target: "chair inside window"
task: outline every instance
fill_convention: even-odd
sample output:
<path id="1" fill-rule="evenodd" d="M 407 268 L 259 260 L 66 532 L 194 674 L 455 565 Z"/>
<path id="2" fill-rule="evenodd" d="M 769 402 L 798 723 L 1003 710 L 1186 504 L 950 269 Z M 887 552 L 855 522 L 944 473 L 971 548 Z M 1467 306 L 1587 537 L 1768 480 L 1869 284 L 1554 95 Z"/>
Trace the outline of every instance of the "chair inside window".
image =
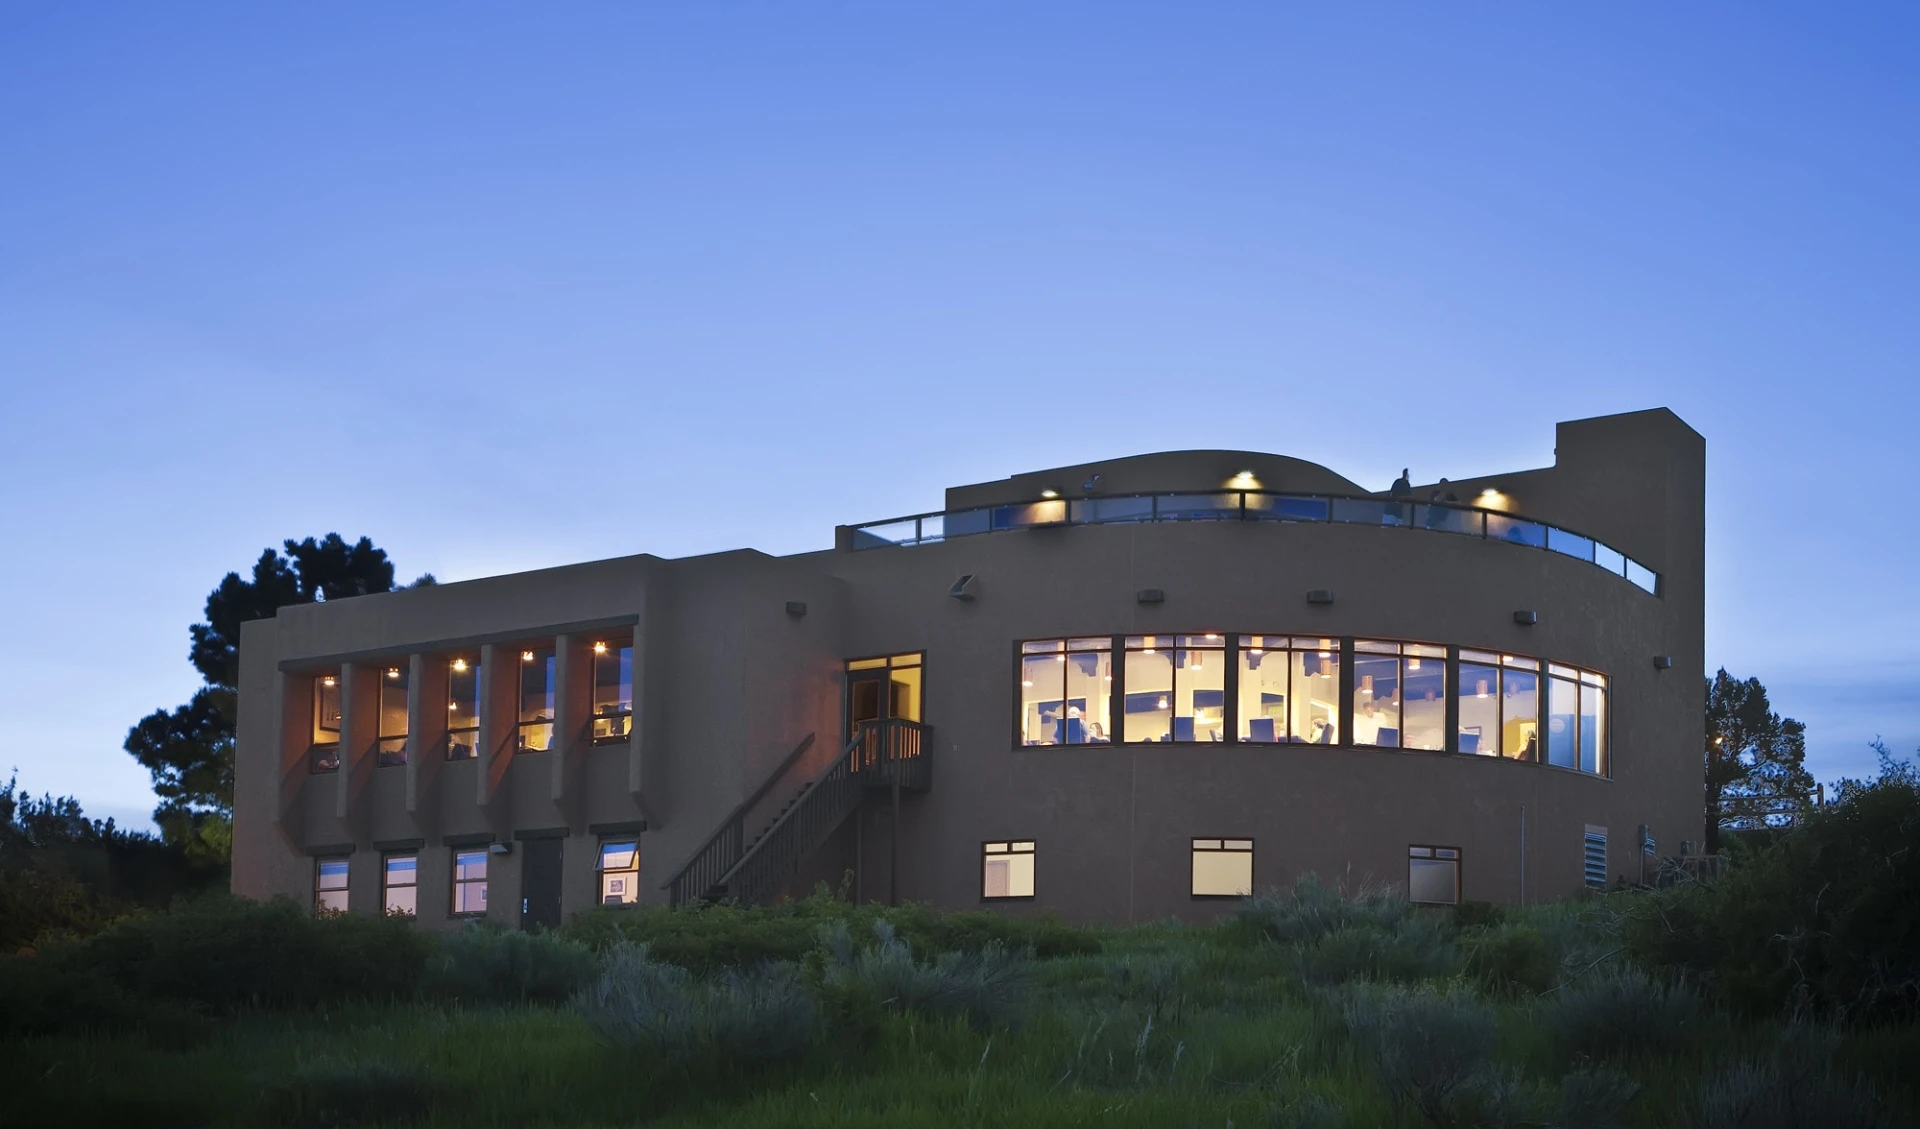
<path id="1" fill-rule="evenodd" d="M 1459 752 L 1473 754 L 1479 752 L 1480 733 L 1461 732 L 1459 736 Z"/>
<path id="2" fill-rule="evenodd" d="M 1075 744 L 1086 743 L 1087 739 L 1083 720 L 1079 718 L 1063 718 L 1056 722 L 1054 744 Z"/>
<path id="3" fill-rule="evenodd" d="M 1399 730 L 1395 728 L 1388 728 L 1384 727 L 1379 730 L 1375 743 L 1380 746 L 1395 747 L 1399 745 Z"/>
<path id="4" fill-rule="evenodd" d="M 1173 741 L 1178 742 L 1193 742 L 1195 738 L 1194 718 L 1190 716 L 1177 716 L 1172 719 L 1173 727 Z"/>
<path id="5" fill-rule="evenodd" d="M 1269 717 L 1249 719 L 1249 740 L 1253 742 L 1270 743 L 1277 741 L 1275 719 Z"/>

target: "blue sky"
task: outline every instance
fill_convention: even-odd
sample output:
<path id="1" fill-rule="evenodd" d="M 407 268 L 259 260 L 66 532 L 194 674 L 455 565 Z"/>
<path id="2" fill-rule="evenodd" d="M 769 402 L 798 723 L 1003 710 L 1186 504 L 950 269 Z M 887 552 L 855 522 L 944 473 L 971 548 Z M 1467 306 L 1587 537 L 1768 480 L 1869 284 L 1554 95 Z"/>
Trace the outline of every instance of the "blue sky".
<path id="1" fill-rule="evenodd" d="M 1779 708 L 1808 722 L 1817 776 L 1866 770 L 1875 733 L 1905 752 L 1920 744 L 1915 420 L 1920 418 L 1920 9 L 1910 5 L 1379 5 L 960 3 L 94 5 L 8 0 L 0 5 L 0 579 L 13 645 L 0 650 L 0 768 L 122 818 L 151 808 L 145 774 L 119 748 L 133 720 L 191 695 L 186 630 L 217 578 L 288 536 L 370 534 L 411 575 L 456 579 L 622 553 L 824 548 L 833 525 L 937 507 L 942 487 L 1063 463 L 1181 446 L 1275 449 L 1383 489 L 1404 464 L 1428 480 L 1550 464 L 1554 421 L 1664 404 L 1709 439 L 1709 662 L 1765 680 Z"/>

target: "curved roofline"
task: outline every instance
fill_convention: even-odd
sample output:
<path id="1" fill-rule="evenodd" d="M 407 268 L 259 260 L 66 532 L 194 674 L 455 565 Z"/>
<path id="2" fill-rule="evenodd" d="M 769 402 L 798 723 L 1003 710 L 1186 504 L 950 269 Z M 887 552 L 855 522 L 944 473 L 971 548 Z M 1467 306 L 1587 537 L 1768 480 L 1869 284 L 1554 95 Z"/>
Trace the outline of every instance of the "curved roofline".
<path id="1" fill-rule="evenodd" d="M 946 491 L 946 509 L 958 509 L 1031 500 L 1050 490 L 1064 496 L 1215 490 L 1237 484 L 1240 488 L 1325 493 L 1356 494 L 1374 493 L 1326 467 L 1296 457 L 1266 452 L 1203 449 L 1153 452 L 1019 473 L 1002 480 L 952 487 Z M 1251 480 L 1236 477 L 1251 471 Z"/>

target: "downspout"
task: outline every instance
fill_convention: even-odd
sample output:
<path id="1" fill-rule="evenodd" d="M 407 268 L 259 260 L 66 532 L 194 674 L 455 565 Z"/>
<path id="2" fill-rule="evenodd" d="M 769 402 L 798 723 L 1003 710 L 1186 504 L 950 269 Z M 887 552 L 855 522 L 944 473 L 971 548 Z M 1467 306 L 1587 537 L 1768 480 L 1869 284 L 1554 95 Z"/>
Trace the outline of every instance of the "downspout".
<path id="1" fill-rule="evenodd" d="M 1520 873 L 1520 901 L 1522 905 L 1526 904 L 1526 811 L 1525 806 L 1521 804 L 1519 825 L 1520 835 L 1520 853 L 1519 857 Z"/>

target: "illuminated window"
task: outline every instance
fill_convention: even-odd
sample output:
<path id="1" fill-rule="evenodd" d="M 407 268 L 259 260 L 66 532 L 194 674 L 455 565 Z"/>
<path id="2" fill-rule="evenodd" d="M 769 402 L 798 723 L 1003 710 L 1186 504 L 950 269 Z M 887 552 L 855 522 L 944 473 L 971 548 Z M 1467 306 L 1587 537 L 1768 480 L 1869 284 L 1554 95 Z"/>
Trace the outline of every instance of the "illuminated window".
<path id="1" fill-rule="evenodd" d="M 1107 727 L 1111 716 L 1112 664 L 1111 639 L 1103 637 L 1025 642 L 1022 646 L 1020 669 L 1020 743 L 1026 745 L 1094 744 L 1111 742 Z"/>
<path id="2" fill-rule="evenodd" d="M 410 670 L 404 662 L 381 668 L 379 679 L 379 702 L 377 744 L 377 764 L 381 767 L 404 766 L 407 760 L 407 743 Z"/>
<path id="3" fill-rule="evenodd" d="M 519 657 L 519 721 L 516 751 L 520 753 L 546 752 L 553 749 L 556 711 L 557 661 L 552 648 L 521 650 Z"/>
<path id="4" fill-rule="evenodd" d="M 603 842 L 600 849 L 599 869 L 600 879 L 600 903 L 606 905 L 622 905 L 636 903 L 638 898 L 639 856 L 637 840 L 620 840 Z"/>
<path id="5" fill-rule="evenodd" d="M 452 911 L 453 915 L 484 915 L 487 910 L 487 874 L 489 851 L 484 847 L 473 849 L 456 849 L 453 856 Z"/>
<path id="6" fill-rule="evenodd" d="M 401 914 L 413 917 L 417 912 L 417 856 L 411 853 L 387 855 L 383 863 L 384 908 L 387 914 Z"/>
<path id="7" fill-rule="evenodd" d="M 1359 639 L 1354 643 L 1353 744 L 1432 750 L 1445 749 L 1445 723 L 1446 651 L 1438 646 Z"/>
<path id="8" fill-rule="evenodd" d="M 1191 894 L 1196 897 L 1241 897 L 1251 895 L 1253 887 L 1253 841 L 1249 839 L 1193 839 L 1191 865 L 1192 879 Z"/>
<path id="9" fill-rule="evenodd" d="M 1243 742 L 1276 743 L 1289 741 L 1287 706 L 1290 696 L 1289 675 L 1289 636 L 1242 635 L 1239 639 L 1238 739 Z"/>
<path id="10" fill-rule="evenodd" d="M 1539 661 L 1510 655 L 1503 655 L 1501 677 L 1501 751 L 1503 756 L 1521 761 L 1537 761 L 1539 757 Z"/>
<path id="11" fill-rule="evenodd" d="M 1430 846 L 1409 846 L 1408 879 L 1409 901 L 1421 904 L 1457 904 L 1460 899 L 1460 852 L 1457 848 Z"/>
<path id="12" fill-rule="evenodd" d="M 631 733 L 633 702 L 633 686 L 632 671 L 633 649 L 631 645 L 600 641 L 593 645 L 593 740 L 597 743 L 614 743 L 626 741 Z"/>
<path id="13" fill-rule="evenodd" d="M 983 843 L 983 899 L 1032 898 L 1035 890 L 1035 843 L 1031 841 L 999 841 Z"/>
<path id="14" fill-rule="evenodd" d="M 1540 663 L 1534 659 L 1488 652 L 1461 650 L 1458 668 L 1457 695 L 1459 706 L 1458 752 L 1500 756 L 1523 761 L 1539 760 Z"/>
<path id="15" fill-rule="evenodd" d="M 472 759 L 478 756 L 480 665 L 477 655 L 455 655 L 448 660 L 448 729 L 447 758 L 451 760 Z"/>
<path id="16" fill-rule="evenodd" d="M 316 858 L 315 863 L 315 889 L 314 902 L 316 911 L 345 913 L 348 908 L 348 883 L 349 861 L 345 856 Z"/>
<path id="17" fill-rule="evenodd" d="M 1341 743 L 1339 728 L 1339 667 L 1341 652 L 1339 639 L 1324 637 L 1293 637 L 1290 665 L 1293 697 L 1290 713 L 1291 741 L 1299 743 L 1334 745 Z"/>
<path id="18" fill-rule="evenodd" d="M 1607 773 L 1606 740 L 1606 679 L 1601 674 L 1552 663 L 1548 669 L 1546 715 L 1546 764 L 1597 774 Z"/>
<path id="19" fill-rule="evenodd" d="M 341 720 L 341 696 L 338 676 L 331 674 L 315 676 L 312 685 L 312 746 L 309 753 L 309 771 L 317 774 L 338 770 Z"/>
<path id="20" fill-rule="evenodd" d="M 1135 742 L 1211 743 L 1224 740 L 1226 664 L 1225 634 L 1205 634 L 1128 636 L 1125 651 L 1124 741 Z"/>

